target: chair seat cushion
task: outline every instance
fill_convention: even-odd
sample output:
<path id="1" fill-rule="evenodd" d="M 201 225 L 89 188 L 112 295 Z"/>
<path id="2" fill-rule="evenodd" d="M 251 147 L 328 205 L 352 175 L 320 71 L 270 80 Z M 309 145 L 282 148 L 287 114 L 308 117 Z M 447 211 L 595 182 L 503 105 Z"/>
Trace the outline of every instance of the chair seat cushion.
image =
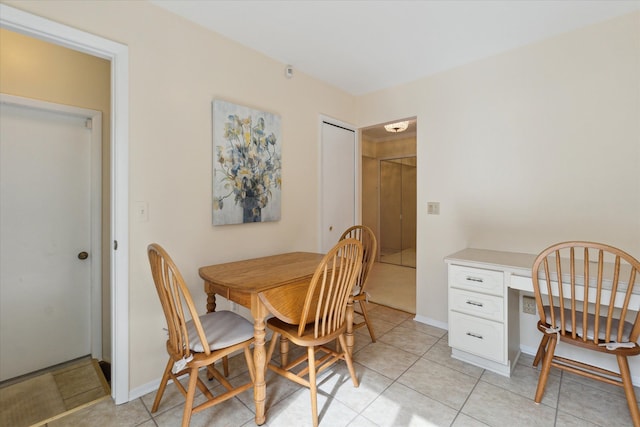
<path id="1" fill-rule="evenodd" d="M 239 314 L 229 311 L 215 311 L 199 316 L 200 321 L 208 341 L 210 350 L 216 350 L 231 346 L 252 338 L 254 334 L 253 324 Z M 188 334 L 190 338 L 190 347 L 193 352 L 204 352 L 204 348 L 200 340 L 192 320 L 187 322 Z"/>
<path id="2" fill-rule="evenodd" d="M 598 339 L 604 341 L 605 339 L 607 317 L 600 316 L 599 320 L 598 335 Z M 587 339 L 593 340 L 594 336 L 594 332 L 595 318 L 593 314 L 589 313 L 588 318 Z M 565 329 L 568 333 L 572 331 L 571 318 L 571 309 L 565 307 L 564 311 L 565 321 Z M 583 311 L 576 311 L 576 333 L 581 334 L 582 332 L 582 321 Z M 633 329 L 633 324 L 625 321 L 624 324 L 623 336 L 623 341 L 628 339 Z M 616 340 L 617 336 L 619 322 L 616 318 L 612 320 L 611 337 L 611 341 Z M 557 325 L 560 325 L 560 307 L 554 307 L 554 309 Z M 545 314 L 549 323 L 551 322 L 551 311 L 549 306 L 544 306 Z"/>

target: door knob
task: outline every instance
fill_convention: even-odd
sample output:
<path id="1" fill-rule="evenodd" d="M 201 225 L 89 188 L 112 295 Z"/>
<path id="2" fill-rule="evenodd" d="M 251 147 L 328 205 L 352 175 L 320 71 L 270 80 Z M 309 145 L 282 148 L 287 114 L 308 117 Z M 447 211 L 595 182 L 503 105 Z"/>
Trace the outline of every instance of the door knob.
<path id="1" fill-rule="evenodd" d="M 84 260 L 88 258 L 88 253 L 84 251 L 83 251 L 78 254 L 78 258 L 81 260 Z"/>

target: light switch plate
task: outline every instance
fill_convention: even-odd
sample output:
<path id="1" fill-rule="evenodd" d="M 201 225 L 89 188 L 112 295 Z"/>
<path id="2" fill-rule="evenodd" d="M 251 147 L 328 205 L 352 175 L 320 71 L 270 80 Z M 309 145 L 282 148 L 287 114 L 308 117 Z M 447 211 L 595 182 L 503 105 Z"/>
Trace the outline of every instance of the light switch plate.
<path id="1" fill-rule="evenodd" d="M 134 210 L 135 208 L 135 216 L 139 222 L 147 222 L 148 220 L 148 203 L 144 201 L 137 201 L 136 200 Z"/>
<path id="2" fill-rule="evenodd" d="M 438 202 L 427 202 L 427 214 L 432 215 L 439 215 L 440 211 L 440 203 Z"/>

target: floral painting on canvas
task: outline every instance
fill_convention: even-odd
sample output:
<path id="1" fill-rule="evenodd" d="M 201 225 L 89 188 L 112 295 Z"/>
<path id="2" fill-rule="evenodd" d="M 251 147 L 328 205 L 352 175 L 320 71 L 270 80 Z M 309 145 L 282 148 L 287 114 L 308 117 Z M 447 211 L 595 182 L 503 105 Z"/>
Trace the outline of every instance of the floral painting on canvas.
<path id="1" fill-rule="evenodd" d="M 281 124 L 279 115 L 258 110 L 220 100 L 213 100 L 213 225 L 219 225 L 255 222 L 278 221 L 280 217 L 281 203 Z"/>

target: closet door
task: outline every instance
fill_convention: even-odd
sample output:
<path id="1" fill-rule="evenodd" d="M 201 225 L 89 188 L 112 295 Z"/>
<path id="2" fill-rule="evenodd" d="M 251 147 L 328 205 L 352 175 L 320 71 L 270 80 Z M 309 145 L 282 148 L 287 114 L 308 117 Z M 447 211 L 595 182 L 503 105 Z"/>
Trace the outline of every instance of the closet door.
<path id="1" fill-rule="evenodd" d="M 380 258 L 381 262 L 397 264 L 401 265 L 402 235 L 402 164 L 395 160 L 381 160 L 380 165 L 380 246 L 381 247 Z"/>
<path id="2" fill-rule="evenodd" d="M 344 230 L 356 223 L 356 184 L 357 180 L 356 167 L 356 138 L 355 131 L 338 125 L 323 121 L 321 131 L 321 187 L 320 192 L 321 196 L 320 205 L 321 216 L 320 220 L 321 226 L 321 250 L 324 254 L 337 243 Z"/>
<path id="3" fill-rule="evenodd" d="M 395 264 L 410 267 L 416 267 L 416 161 L 415 156 L 384 160 L 380 161 L 380 188 L 379 192 L 380 208 L 380 262 Z"/>

